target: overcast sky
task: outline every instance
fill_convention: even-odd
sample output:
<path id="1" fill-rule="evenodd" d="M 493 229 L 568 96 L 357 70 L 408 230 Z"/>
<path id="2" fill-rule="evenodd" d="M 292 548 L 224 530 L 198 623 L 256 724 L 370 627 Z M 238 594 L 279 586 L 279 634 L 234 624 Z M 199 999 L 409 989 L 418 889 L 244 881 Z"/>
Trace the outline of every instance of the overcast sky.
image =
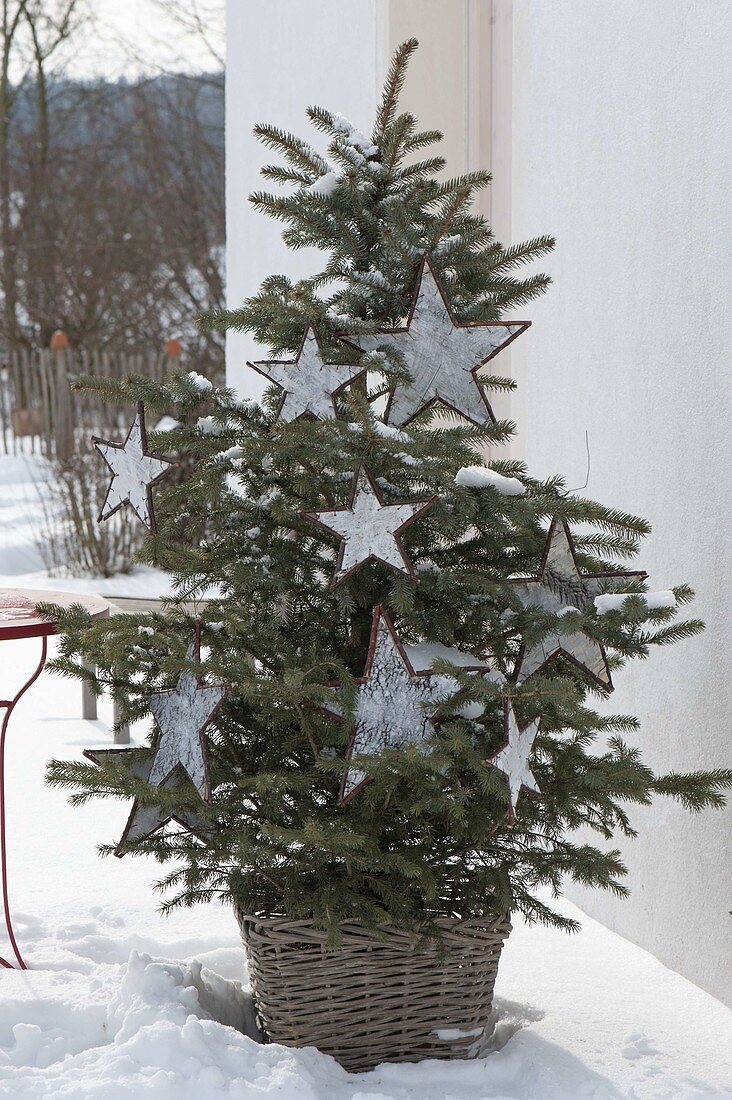
<path id="1" fill-rule="evenodd" d="M 68 65 L 69 74 L 81 78 L 126 76 L 130 78 L 161 70 L 209 71 L 219 67 L 214 55 L 198 33 L 186 30 L 168 16 L 154 0 L 86 0 L 95 21 L 77 41 Z M 219 57 L 223 56 L 225 0 L 186 0 L 181 6 L 189 12 L 197 10 L 203 17 L 210 45 Z"/>

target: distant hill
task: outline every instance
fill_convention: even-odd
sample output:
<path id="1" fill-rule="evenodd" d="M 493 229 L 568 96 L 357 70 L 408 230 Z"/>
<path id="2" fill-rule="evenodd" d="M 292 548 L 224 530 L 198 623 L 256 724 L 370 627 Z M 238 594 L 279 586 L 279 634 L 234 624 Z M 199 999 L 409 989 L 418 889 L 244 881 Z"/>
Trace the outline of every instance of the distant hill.
<path id="1" fill-rule="evenodd" d="M 197 121 L 204 125 L 209 142 L 224 155 L 224 72 L 214 72 L 193 76 L 185 74 L 167 74 L 135 81 L 92 81 L 58 80 L 49 82 L 49 101 L 52 118 L 58 131 L 56 137 L 73 146 L 79 142 L 96 140 L 99 113 L 120 122 L 132 121 L 142 102 L 155 108 L 173 129 L 184 126 L 188 118 L 180 118 L 181 107 L 194 112 Z M 20 134 L 31 132 L 36 122 L 36 92 L 34 83 L 26 83 L 19 92 L 14 112 Z"/>
<path id="2" fill-rule="evenodd" d="M 96 81 L 56 80 L 48 83 L 46 126 L 39 115 L 37 88 L 31 81 L 18 88 L 8 117 L 10 216 L 0 227 L 0 343 L 46 346 L 54 329 L 64 329 L 73 347 L 157 347 L 174 334 L 205 368 L 218 369 L 224 339 L 218 332 L 202 332 L 194 322 L 199 314 L 224 307 L 224 75 L 220 72 L 196 76 L 166 75 L 135 81 Z"/>

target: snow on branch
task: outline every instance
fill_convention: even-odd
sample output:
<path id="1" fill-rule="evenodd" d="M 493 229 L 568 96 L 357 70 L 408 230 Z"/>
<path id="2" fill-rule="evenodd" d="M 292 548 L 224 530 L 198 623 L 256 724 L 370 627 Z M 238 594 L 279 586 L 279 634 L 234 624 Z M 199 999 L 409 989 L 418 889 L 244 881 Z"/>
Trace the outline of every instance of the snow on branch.
<path id="1" fill-rule="evenodd" d="M 525 494 L 526 488 L 519 479 L 512 477 L 507 477 L 493 470 L 486 467 L 474 465 L 460 468 L 455 477 L 455 484 L 465 487 L 474 488 L 491 487 L 504 496 L 517 496 Z"/>

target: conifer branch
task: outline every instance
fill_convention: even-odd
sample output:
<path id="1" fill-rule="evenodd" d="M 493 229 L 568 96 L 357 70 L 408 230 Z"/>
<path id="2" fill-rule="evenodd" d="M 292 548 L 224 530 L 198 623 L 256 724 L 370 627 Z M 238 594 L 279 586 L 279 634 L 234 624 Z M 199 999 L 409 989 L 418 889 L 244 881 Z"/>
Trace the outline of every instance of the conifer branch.
<path id="1" fill-rule="evenodd" d="M 407 40 L 398 47 L 391 60 L 381 101 L 377 113 L 373 136 L 374 144 L 379 145 L 386 130 L 392 123 L 406 76 L 409 61 L 419 44 L 417 39 L 413 38 Z"/>

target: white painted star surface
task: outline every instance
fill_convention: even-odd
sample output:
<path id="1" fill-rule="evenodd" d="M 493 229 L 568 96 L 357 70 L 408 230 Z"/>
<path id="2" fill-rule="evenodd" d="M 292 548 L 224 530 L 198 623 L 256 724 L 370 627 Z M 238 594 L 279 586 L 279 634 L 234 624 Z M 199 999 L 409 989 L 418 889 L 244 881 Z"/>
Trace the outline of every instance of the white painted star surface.
<path id="1" fill-rule="evenodd" d="M 595 595 L 606 589 L 610 580 L 645 579 L 644 572 L 585 575 L 581 573 L 576 563 L 572 539 L 567 525 L 554 518 L 550 527 L 537 578 L 517 578 L 511 582 L 523 605 L 561 616 L 575 609 L 582 611 L 590 606 Z M 572 662 L 609 692 L 613 689 L 610 672 L 604 646 L 580 630 L 573 633 L 563 633 L 550 629 L 536 645 L 522 648 L 516 670 L 516 680 L 520 682 L 527 679 L 555 657 L 560 656 Z"/>
<path id="2" fill-rule="evenodd" d="M 315 329 L 311 325 L 307 330 L 295 361 L 259 361 L 247 363 L 250 367 L 278 385 L 284 391 L 282 403 L 278 415 L 280 420 L 291 421 L 307 415 L 320 419 L 336 419 L 337 411 L 334 399 L 338 392 L 365 373 L 365 369 L 357 365 L 325 363 Z"/>
<path id="3" fill-rule="evenodd" d="M 194 673 L 187 670 L 181 674 L 175 689 L 157 693 L 150 696 L 149 707 L 160 730 L 148 782 L 158 785 L 163 784 L 178 767 L 183 768 L 204 801 L 210 800 L 210 782 L 204 730 L 229 690 L 224 684 L 200 685 Z M 195 659 L 196 645 L 194 641 L 186 654 L 187 662 Z"/>
<path id="4" fill-rule="evenodd" d="M 427 252 L 418 273 L 412 306 L 405 327 L 353 339 L 365 352 L 386 346 L 400 352 L 412 379 L 410 383 L 397 385 L 390 397 L 385 418 L 386 422 L 400 427 L 406 425 L 436 400 L 460 413 L 479 427 L 494 416 L 476 371 L 529 327 L 530 322 L 460 323 L 455 318 Z"/>
<path id="5" fill-rule="evenodd" d="M 356 475 L 349 505 L 343 508 L 302 513 L 309 519 L 330 532 L 340 536 L 343 542 L 331 586 L 335 587 L 370 559 L 377 559 L 397 571 L 413 576 L 414 572 L 401 544 L 400 533 L 412 522 L 432 506 L 433 500 L 420 500 L 386 504 L 375 481 L 364 467 Z"/>
<path id="6" fill-rule="evenodd" d="M 428 705 L 434 705 L 445 694 L 444 685 L 434 684 L 431 676 L 416 674 L 401 648 L 391 623 L 386 616 L 380 615 L 370 661 L 365 674 L 364 682 L 359 685 L 355 711 L 355 724 L 348 756 L 376 755 L 388 748 L 404 748 L 408 745 L 424 746 L 434 729 Z M 349 767 L 342 784 L 341 803 L 350 800 L 368 781 L 364 773 L 354 767 Z"/>
<path id="7" fill-rule="evenodd" d="M 401 644 L 389 616 L 380 608 L 375 608 L 370 646 L 363 678 L 358 687 L 354 716 L 354 726 L 347 754 L 349 765 L 342 781 L 339 802 L 345 805 L 370 782 L 369 778 L 349 761 L 360 755 L 377 755 L 388 749 L 401 749 L 413 744 L 423 751 L 428 751 L 428 743 L 434 728 L 432 713 L 434 706 L 457 692 L 459 685 L 452 676 L 414 669 L 406 649 Z M 452 662 L 477 671 L 487 671 L 487 666 L 472 664 L 473 659 L 466 655 L 464 660 L 456 660 L 450 650 Z M 437 646 L 436 657 L 444 655 Z"/>
<path id="8" fill-rule="evenodd" d="M 504 724 L 506 744 L 487 761 L 505 776 L 509 786 L 508 820 L 510 825 L 514 823 L 518 800 L 522 787 L 536 794 L 542 794 L 530 769 L 529 759 L 540 724 L 540 718 L 533 719 L 523 730 L 519 729 L 513 708 L 509 700 L 504 703 Z"/>
<path id="9" fill-rule="evenodd" d="M 180 811 L 172 812 L 158 805 L 144 806 L 135 799 L 122 836 L 115 851 L 115 855 L 122 857 L 128 849 L 128 845 L 159 830 L 171 821 L 202 837 L 210 831 L 212 825 L 198 815 Z M 132 774 L 148 783 L 153 757 L 141 749 L 101 749 L 99 750 L 84 750 L 84 756 L 102 767 L 106 761 L 121 764 Z M 172 774 L 161 786 L 172 789 L 177 785 L 177 778 Z"/>
<path id="10" fill-rule="evenodd" d="M 144 525 L 154 532 L 155 524 L 151 488 L 175 463 L 148 453 L 143 408 L 140 406 L 123 445 L 110 441 L 93 438 L 94 445 L 104 460 L 112 474 L 112 479 L 99 515 L 99 521 L 105 520 L 124 505 L 129 505 Z"/>

